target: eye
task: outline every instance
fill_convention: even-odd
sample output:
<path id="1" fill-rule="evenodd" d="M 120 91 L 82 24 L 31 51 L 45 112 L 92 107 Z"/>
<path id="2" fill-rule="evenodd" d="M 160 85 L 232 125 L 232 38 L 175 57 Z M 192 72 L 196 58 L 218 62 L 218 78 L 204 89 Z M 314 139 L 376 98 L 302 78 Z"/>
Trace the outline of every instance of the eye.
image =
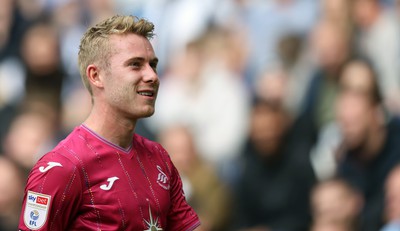
<path id="1" fill-rule="evenodd" d="M 141 66 L 142 65 L 141 62 L 136 61 L 134 62 L 133 62 L 129 65 L 135 69 L 139 69 Z"/>
<path id="2" fill-rule="evenodd" d="M 150 62 L 150 65 L 152 69 L 156 72 L 157 72 L 157 66 L 158 62 Z"/>

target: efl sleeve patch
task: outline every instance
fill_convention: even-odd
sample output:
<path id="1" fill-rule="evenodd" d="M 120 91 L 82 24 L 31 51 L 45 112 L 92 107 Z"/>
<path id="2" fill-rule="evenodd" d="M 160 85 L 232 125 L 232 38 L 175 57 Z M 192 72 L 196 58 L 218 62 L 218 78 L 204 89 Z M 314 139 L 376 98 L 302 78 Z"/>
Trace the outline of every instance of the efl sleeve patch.
<path id="1" fill-rule="evenodd" d="M 26 226 L 32 230 L 37 230 L 41 228 L 46 222 L 48 214 L 49 208 L 50 208 L 51 196 L 49 195 L 37 193 L 32 191 L 28 191 L 26 200 L 26 204 L 24 214 L 24 222 Z"/>

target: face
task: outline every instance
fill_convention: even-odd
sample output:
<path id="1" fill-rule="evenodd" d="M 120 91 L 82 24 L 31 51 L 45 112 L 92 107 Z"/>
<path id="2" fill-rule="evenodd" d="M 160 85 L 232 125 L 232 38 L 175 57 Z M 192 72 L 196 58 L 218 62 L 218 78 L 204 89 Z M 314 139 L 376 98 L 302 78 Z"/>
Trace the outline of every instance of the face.
<path id="1" fill-rule="evenodd" d="M 345 31 L 338 25 L 332 22 L 328 21 L 322 21 L 315 28 L 311 38 L 312 42 L 313 50 L 315 54 L 318 61 L 322 67 L 330 69 L 331 68 L 336 68 L 346 59 L 347 55 L 347 48 Z"/>
<path id="2" fill-rule="evenodd" d="M 312 231 L 349 231 L 353 230 L 351 226 L 344 224 L 338 223 L 340 224 L 335 223 L 331 222 L 333 223 L 322 223 L 314 224 L 311 230 Z"/>
<path id="3" fill-rule="evenodd" d="M 353 14 L 354 20 L 359 26 L 363 27 L 367 27 L 370 23 L 372 19 L 372 12 L 373 12 L 376 5 L 373 0 L 356 0 L 354 3 L 353 10 Z"/>
<path id="4" fill-rule="evenodd" d="M 19 164 L 25 168 L 30 169 L 34 165 L 36 156 L 40 151 L 45 146 L 52 134 L 51 129 L 49 125 L 49 120 L 45 120 L 47 119 L 34 114 L 27 114 L 25 115 L 21 115 L 11 124 L 10 131 L 5 141 L 5 150 L 8 155 Z M 25 142 L 20 142 L 22 140 Z"/>
<path id="5" fill-rule="evenodd" d="M 374 107 L 371 103 L 370 94 L 371 90 L 371 77 L 369 69 L 363 64 L 355 62 L 346 67 L 343 73 L 340 84 L 342 88 L 337 101 L 336 110 L 338 122 L 345 141 L 349 148 L 358 148 L 365 140 L 373 117 Z"/>
<path id="6" fill-rule="evenodd" d="M 19 179 L 18 171 L 14 165 L 10 161 L 3 159 L 5 158 L 0 158 L 0 173 L 2 177 L 0 179 L 0 215 L 5 213 L 9 213 L 11 211 L 15 211 L 16 207 L 19 203 L 20 197 L 23 191 L 23 183 Z"/>
<path id="7" fill-rule="evenodd" d="M 312 199 L 313 215 L 318 222 L 326 223 L 343 221 L 357 217 L 359 210 L 360 206 L 360 202 L 358 197 L 355 193 L 348 190 L 345 186 L 338 182 L 329 182 L 319 186 L 313 194 Z"/>
<path id="8" fill-rule="evenodd" d="M 104 100 L 107 106 L 112 108 L 117 113 L 126 117 L 136 119 L 150 116 L 154 113 L 157 94 L 159 85 L 159 81 L 156 69 L 158 60 L 155 55 L 153 48 L 147 38 L 134 34 L 127 34 L 123 35 L 111 35 L 109 41 L 111 48 L 111 53 L 109 61 L 109 67 L 99 73 L 102 83 Z"/>
<path id="9" fill-rule="evenodd" d="M 160 137 L 160 141 L 168 152 L 169 152 L 172 160 L 174 164 L 180 173 L 187 174 L 193 169 L 193 165 L 195 161 L 196 157 L 196 153 L 192 137 L 190 133 L 186 128 L 180 127 L 171 127 L 162 133 Z"/>
<path id="10" fill-rule="evenodd" d="M 283 72 L 279 70 L 275 70 L 270 72 L 269 72 L 262 76 L 259 82 L 256 86 L 256 90 L 258 95 L 263 98 L 269 100 L 283 101 L 288 89 L 287 88 L 288 84 L 287 83 L 286 73 Z"/>
<path id="11" fill-rule="evenodd" d="M 24 40 L 22 47 L 22 55 L 29 68 L 35 73 L 44 74 L 48 71 L 52 71 L 57 67 L 59 60 L 58 45 L 59 47 L 58 41 L 56 35 L 49 26 L 36 26 L 31 29 L 27 34 Z"/>
<path id="12" fill-rule="evenodd" d="M 279 111 L 273 111 L 273 109 L 268 108 L 264 105 L 256 105 L 253 109 L 250 127 L 250 136 L 252 141 L 256 146 L 263 147 L 263 154 L 266 155 L 276 154 L 276 151 L 280 144 L 285 131 L 286 125 L 286 119 L 283 112 Z"/>
<path id="13" fill-rule="evenodd" d="M 343 11 L 346 9 L 348 2 L 344 0 L 323 0 L 322 2 L 322 6 L 325 11 L 332 14 L 336 15 L 339 14 L 344 13 Z"/>

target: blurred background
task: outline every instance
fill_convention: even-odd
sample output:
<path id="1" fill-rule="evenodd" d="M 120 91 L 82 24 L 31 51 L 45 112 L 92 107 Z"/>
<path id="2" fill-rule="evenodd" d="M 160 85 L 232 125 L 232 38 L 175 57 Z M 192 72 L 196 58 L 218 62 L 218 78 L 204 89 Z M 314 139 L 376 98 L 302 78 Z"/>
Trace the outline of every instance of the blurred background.
<path id="1" fill-rule="evenodd" d="M 393 231 L 400 229 L 400 121 L 400 0 L 102 0 L 1 0 L 0 7 L 0 230 L 16 230 L 25 183 L 32 165 L 86 118 L 91 106 L 90 98 L 79 78 L 77 55 L 80 39 L 87 28 L 100 20 L 115 14 L 130 14 L 145 18 L 155 23 L 156 37 L 151 41 L 160 60 L 158 71 L 161 85 L 154 116 L 140 121 L 135 132 L 161 143 L 170 154 L 181 175 L 187 200 L 199 214 L 203 231 L 226 231 L 230 230 L 253 231 Z"/>

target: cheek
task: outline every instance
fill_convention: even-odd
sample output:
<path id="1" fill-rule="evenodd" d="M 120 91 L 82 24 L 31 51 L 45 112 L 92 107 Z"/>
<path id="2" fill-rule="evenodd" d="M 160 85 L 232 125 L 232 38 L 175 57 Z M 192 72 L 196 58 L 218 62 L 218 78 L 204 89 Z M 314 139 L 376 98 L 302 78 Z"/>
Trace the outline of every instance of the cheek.
<path id="1" fill-rule="evenodd" d="M 107 91 L 107 97 L 110 101 L 111 103 L 116 105 L 125 104 L 126 102 L 130 102 L 133 99 L 134 95 L 132 92 L 131 88 L 127 85 L 123 85 L 115 84 L 114 85 L 108 88 Z"/>
<path id="2" fill-rule="evenodd" d="M 367 124 L 366 119 L 364 118 L 359 117 L 358 119 L 352 119 L 347 121 L 347 123 L 344 123 L 342 126 L 343 130 L 350 135 L 360 135 L 366 132 Z"/>
<path id="3" fill-rule="evenodd" d="M 343 128 L 354 127 L 359 127 L 364 125 L 368 120 L 368 112 L 367 108 L 360 104 L 361 103 L 351 101 L 345 102 L 347 101 L 342 101 L 342 102 L 338 104 L 337 111 L 337 117 L 339 122 L 342 126 Z"/>
<path id="4" fill-rule="evenodd" d="M 357 139 L 357 140 L 362 137 L 365 132 L 366 134 L 366 130 L 368 126 L 368 117 L 350 110 L 339 115 L 339 124 L 341 128 L 343 134 L 346 138 L 347 139 Z"/>

